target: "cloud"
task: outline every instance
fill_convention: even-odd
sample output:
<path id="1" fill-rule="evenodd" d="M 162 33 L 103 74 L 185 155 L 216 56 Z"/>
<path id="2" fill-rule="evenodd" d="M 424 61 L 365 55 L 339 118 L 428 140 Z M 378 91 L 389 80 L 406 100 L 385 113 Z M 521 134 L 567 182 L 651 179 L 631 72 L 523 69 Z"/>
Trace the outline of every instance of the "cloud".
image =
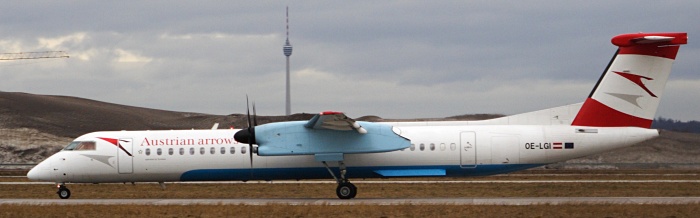
<path id="1" fill-rule="evenodd" d="M 116 62 L 121 63 L 147 63 L 153 61 L 153 58 L 143 56 L 134 52 L 127 51 L 122 49 L 116 49 L 115 52 L 117 56 L 115 60 Z"/>
<path id="2" fill-rule="evenodd" d="M 518 113 L 583 101 L 617 49 L 608 42 L 614 35 L 631 32 L 688 31 L 691 43 L 681 48 L 658 114 L 675 119 L 700 119 L 692 104 L 681 102 L 696 99 L 694 85 L 677 81 L 700 81 L 700 62 L 694 61 L 700 54 L 700 46 L 692 40 L 700 31 L 692 21 L 700 20 L 699 1 L 679 1 L 638 4 L 630 1 L 542 2 L 479 2 L 447 1 L 431 2 L 409 1 L 357 2 L 231 2 L 149 1 L 124 3 L 95 2 L 55 3 L 16 2 L 0 16 L 6 22 L 0 23 L 0 47 L 7 52 L 46 50 L 66 50 L 72 57 L 68 59 L 0 63 L 1 73 L 0 90 L 69 95 L 117 103 L 170 110 L 225 114 L 245 111 L 245 94 L 256 100 L 259 114 L 278 115 L 284 112 L 284 85 L 285 57 L 281 54 L 285 36 L 285 6 L 290 5 L 290 39 L 295 51 L 291 57 L 293 111 L 313 113 L 330 109 L 344 111 L 357 116 L 372 114 L 387 117 L 438 117 L 469 113 Z"/>
<path id="3" fill-rule="evenodd" d="M 43 48 L 50 50 L 64 50 L 69 47 L 73 45 L 82 43 L 85 39 L 88 33 L 82 32 L 78 32 L 72 34 L 58 37 L 50 38 L 38 37 L 38 47 Z"/>

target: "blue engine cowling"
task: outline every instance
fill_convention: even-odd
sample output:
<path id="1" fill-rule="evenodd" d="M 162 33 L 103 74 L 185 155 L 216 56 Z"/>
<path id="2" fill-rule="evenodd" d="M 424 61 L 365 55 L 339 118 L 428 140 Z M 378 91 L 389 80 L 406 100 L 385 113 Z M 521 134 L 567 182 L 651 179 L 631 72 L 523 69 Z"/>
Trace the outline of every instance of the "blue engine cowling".
<path id="1" fill-rule="evenodd" d="M 392 126 L 384 124 L 365 122 L 357 122 L 368 131 L 365 135 L 353 130 L 343 130 L 315 129 L 305 127 L 306 121 L 295 121 L 291 122 L 272 123 L 258 126 L 255 127 L 255 140 L 258 145 L 258 155 L 263 156 L 298 155 L 307 155 L 337 153 L 343 154 L 384 152 L 404 149 L 410 147 L 410 141 L 394 132 Z"/>

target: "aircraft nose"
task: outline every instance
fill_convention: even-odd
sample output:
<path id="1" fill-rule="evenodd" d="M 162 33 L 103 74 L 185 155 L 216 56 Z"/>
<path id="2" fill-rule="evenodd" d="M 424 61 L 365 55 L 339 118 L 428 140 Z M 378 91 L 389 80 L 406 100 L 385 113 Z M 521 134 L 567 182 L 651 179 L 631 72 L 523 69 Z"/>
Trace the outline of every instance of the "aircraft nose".
<path id="1" fill-rule="evenodd" d="M 39 180 L 39 172 L 38 172 L 39 170 L 35 167 L 31 169 L 27 174 L 27 178 L 31 180 Z"/>
<path id="2" fill-rule="evenodd" d="M 27 174 L 27 178 L 31 180 L 38 181 L 48 181 L 50 178 L 50 171 L 44 166 L 47 162 L 41 162 L 41 163 L 32 168 Z"/>

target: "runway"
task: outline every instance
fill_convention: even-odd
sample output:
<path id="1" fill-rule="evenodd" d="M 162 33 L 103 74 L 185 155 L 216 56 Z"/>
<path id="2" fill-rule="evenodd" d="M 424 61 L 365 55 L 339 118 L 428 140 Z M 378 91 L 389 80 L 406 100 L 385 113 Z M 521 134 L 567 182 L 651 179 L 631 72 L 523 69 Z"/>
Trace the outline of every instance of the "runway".
<path id="1" fill-rule="evenodd" d="M 427 180 L 381 180 L 353 181 L 353 183 L 362 184 L 487 184 L 500 183 L 498 184 L 515 183 L 523 184 L 532 183 L 700 183 L 700 180 L 672 180 L 654 179 L 652 180 L 437 180 L 433 181 Z M 292 181 L 288 180 L 281 180 L 279 181 L 246 181 L 248 182 L 236 181 L 186 182 L 166 182 L 166 184 L 332 184 L 337 182 L 329 180 Z M 0 185 L 53 185 L 53 182 L 0 182 Z M 143 184 L 154 183 L 156 182 L 140 182 L 137 184 Z M 121 183 L 104 183 L 107 184 L 123 184 Z"/>
<path id="2" fill-rule="evenodd" d="M 0 205 L 268 205 L 272 204 L 293 205 L 537 205 L 584 204 L 700 204 L 700 197 L 509 197 L 507 198 L 427 198 L 405 199 L 391 199 L 373 198 L 365 199 L 361 198 L 348 200 L 334 199 L 214 199 L 64 199 L 0 199 Z"/>

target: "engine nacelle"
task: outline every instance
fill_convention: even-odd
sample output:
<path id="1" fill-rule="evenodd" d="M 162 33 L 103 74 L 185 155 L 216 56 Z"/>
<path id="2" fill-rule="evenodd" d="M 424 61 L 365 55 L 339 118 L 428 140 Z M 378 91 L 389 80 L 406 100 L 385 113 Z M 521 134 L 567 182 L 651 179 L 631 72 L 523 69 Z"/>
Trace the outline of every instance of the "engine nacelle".
<path id="1" fill-rule="evenodd" d="M 343 130 L 317 129 L 305 127 L 306 121 L 296 121 L 294 122 L 287 122 L 273 123 L 257 126 L 255 128 L 255 140 L 258 145 L 258 155 L 263 156 L 300 155 L 337 154 L 369 153 L 386 152 L 408 148 L 410 145 L 410 141 L 396 133 L 391 125 L 366 122 L 358 122 L 368 133 L 362 134 L 352 130 Z"/>

